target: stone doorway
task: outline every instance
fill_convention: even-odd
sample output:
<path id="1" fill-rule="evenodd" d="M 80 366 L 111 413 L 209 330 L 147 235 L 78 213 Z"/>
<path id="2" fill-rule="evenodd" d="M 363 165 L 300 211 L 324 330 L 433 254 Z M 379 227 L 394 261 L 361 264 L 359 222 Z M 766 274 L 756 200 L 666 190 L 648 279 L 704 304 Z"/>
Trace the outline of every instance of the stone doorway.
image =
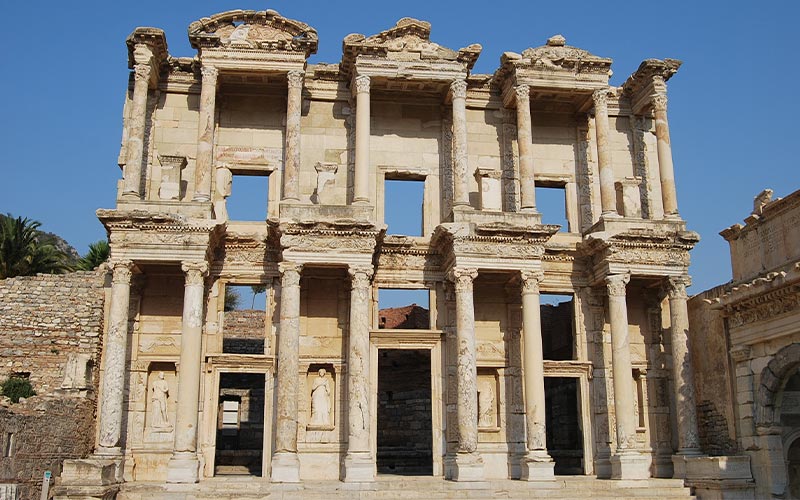
<path id="1" fill-rule="evenodd" d="M 414 475 L 433 475 L 433 446 L 431 374 L 431 351 L 427 349 L 378 349 L 377 433 L 377 471 L 381 474 Z"/>
<path id="2" fill-rule="evenodd" d="M 584 460 L 583 431 L 581 427 L 581 419 L 579 395 L 579 379 L 567 377 L 545 377 L 546 435 L 548 452 L 555 462 L 555 475 L 579 475 L 584 474 Z"/>
<path id="3" fill-rule="evenodd" d="M 256 373 L 220 373 L 214 475 L 243 475 L 262 476 L 264 430 L 265 375 Z"/>

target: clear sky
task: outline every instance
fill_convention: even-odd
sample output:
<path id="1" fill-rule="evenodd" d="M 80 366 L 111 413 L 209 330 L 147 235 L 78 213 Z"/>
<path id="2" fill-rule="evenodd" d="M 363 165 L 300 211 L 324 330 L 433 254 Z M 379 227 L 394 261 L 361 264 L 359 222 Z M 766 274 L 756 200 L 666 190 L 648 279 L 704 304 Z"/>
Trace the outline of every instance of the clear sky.
<path id="1" fill-rule="evenodd" d="M 326 1 L 137 0 L 133 1 L 6 2 L 3 7 L 5 23 L 0 33 L 0 94 L 2 101 L 0 211 L 38 219 L 46 230 L 58 233 L 84 254 L 89 243 L 106 236 L 94 213 L 97 208 L 112 208 L 120 170 L 116 165 L 122 126 L 121 112 L 128 74 L 125 38 L 136 26 L 153 26 L 165 29 L 170 52 L 176 56 L 193 56 L 186 34 L 191 21 L 229 9 L 275 9 L 283 15 L 306 22 L 319 31 L 319 51 L 310 62 L 339 62 L 343 37 L 352 31 L 369 35 L 393 26 L 399 18 L 409 16 L 432 22 L 432 40 L 455 49 L 477 42 L 484 46 L 474 72 L 491 74 L 498 66 L 501 53 L 542 45 L 548 37 L 559 32 L 573 45 L 614 60 L 612 84 L 619 86 L 643 59 L 673 57 L 685 63 L 669 84 L 669 115 L 681 215 L 703 239 L 692 253 L 693 294 L 730 279 L 729 248 L 718 232 L 749 215 L 753 197 L 766 186 L 780 197 L 800 188 L 795 130 L 800 112 L 797 83 L 800 79 L 798 22 L 800 3 L 790 1 L 554 2 L 535 1 L 497 2 L 410 0 L 396 2 Z"/>

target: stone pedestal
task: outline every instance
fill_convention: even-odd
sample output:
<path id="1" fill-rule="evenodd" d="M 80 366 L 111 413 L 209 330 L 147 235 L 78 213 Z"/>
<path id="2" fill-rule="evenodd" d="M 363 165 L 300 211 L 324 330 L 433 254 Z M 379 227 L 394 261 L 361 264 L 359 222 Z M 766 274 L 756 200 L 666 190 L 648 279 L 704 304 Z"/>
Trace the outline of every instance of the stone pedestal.
<path id="1" fill-rule="evenodd" d="M 479 188 L 479 206 L 481 211 L 502 211 L 502 189 L 501 180 L 502 172 L 498 170 L 485 168 L 479 168 L 475 170 L 475 175 Z"/>
<path id="2" fill-rule="evenodd" d="M 467 482 L 484 481 L 484 463 L 478 452 L 458 452 L 454 457 L 451 464 L 449 478 L 454 481 Z"/>
<path id="3" fill-rule="evenodd" d="M 610 457 L 611 469 L 611 478 L 624 480 L 641 479 L 648 479 L 650 476 L 650 469 L 651 461 L 650 457 L 639 452 L 631 450 L 632 451 L 618 452 Z"/>
<path id="4" fill-rule="evenodd" d="M 300 468 L 299 460 L 296 452 L 277 452 L 272 456 L 271 469 L 271 481 L 281 483 L 296 483 L 300 482 L 299 470 Z"/>
<path id="5" fill-rule="evenodd" d="M 707 457 L 709 456 L 693 457 L 675 455 L 674 460 L 676 468 L 680 466 L 684 475 L 686 485 L 692 488 L 696 496 L 704 500 L 755 500 L 755 484 L 752 477 L 750 466 L 750 457 L 746 455 Z"/>
<path id="6" fill-rule="evenodd" d="M 200 464 L 196 452 L 175 452 L 170 459 L 167 470 L 167 483 L 197 483 L 199 480 L 199 474 Z"/>

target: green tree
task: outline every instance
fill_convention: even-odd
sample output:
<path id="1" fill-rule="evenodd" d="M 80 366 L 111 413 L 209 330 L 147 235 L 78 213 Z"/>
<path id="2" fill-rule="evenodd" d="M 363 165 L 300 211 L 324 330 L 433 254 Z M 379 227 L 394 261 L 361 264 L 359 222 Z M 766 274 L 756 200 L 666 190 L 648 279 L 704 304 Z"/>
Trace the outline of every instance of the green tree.
<path id="1" fill-rule="evenodd" d="M 20 398 L 28 398 L 36 394 L 28 378 L 17 376 L 11 376 L 0 385 L 0 390 L 2 390 L 2 395 L 7 397 L 14 403 L 18 403 Z"/>
<path id="2" fill-rule="evenodd" d="M 266 292 L 266 285 L 262 284 L 258 285 L 251 285 L 251 290 L 253 295 L 252 299 L 251 308 L 252 309 L 256 308 L 254 306 L 256 296 L 258 295 Z"/>
<path id="3" fill-rule="evenodd" d="M 76 268 L 78 270 L 90 271 L 95 269 L 109 258 L 110 252 L 110 246 L 107 240 L 100 240 L 89 245 L 89 252 L 82 257 L 77 263 Z"/>
<path id="4" fill-rule="evenodd" d="M 38 228 L 42 225 L 37 221 L 20 217 L 14 218 L 10 215 L 0 217 L 0 279 L 4 279 L 17 276 L 25 276 L 40 273 L 49 273 L 53 274 L 62 273 L 70 270 L 67 255 L 51 244 L 41 242 Z"/>
<path id="5" fill-rule="evenodd" d="M 224 311 L 230 311 L 234 310 L 238 308 L 241 300 L 239 293 L 234 289 L 230 287 L 226 286 L 225 288 L 224 303 Z"/>

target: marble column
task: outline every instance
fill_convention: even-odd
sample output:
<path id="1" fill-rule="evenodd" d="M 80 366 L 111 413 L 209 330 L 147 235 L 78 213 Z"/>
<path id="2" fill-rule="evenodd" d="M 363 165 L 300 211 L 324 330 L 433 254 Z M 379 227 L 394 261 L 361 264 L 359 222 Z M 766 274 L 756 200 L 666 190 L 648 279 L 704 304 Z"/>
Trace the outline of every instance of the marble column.
<path id="1" fill-rule="evenodd" d="M 608 296 L 609 319 L 611 330 L 612 356 L 612 367 L 617 445 L 615 452 L 611 459 L 612 479 L 644 479 L 649 477 L 649 464 L 636 448 L 636 435 L 637 423 L 634 397 L 635 389 L 633 380 L 626 298 L 626 286 L 630 279 L 628 274 L 606 276 Z"/>
<path id="2" fill-rule="evenodd" d="M 109 315 L 109 325 L 104 339 L 104 365 L 102 393 L 100 397 L 99 422 L 99 441 L 95 455 L 121 456 L 121 438 L 123 407 L 123 396 L 125 380 L 130 300 L 130 290 L 131 278 L 134 265 L 130 260 L 115 260 L 110 263 L 112 270 L 112 286 Z"/>
<path id="3" fill-rule="evenodd" d="M 203 66 L 201 70 L 202 74 L 202 79 L 199 108 L 198 138 L 194 180 L 195 190 L 193 201 L 204 202 L 210 201 L 213 163 L 213 153 L 215 122 L 215 105 L 218 74 L 218 70 L 211 66 Z"/>
<path id="4" fill-rule="evenodd" d="M 466 97 L 467 83 L 463 80 L 456 80 L 451 83 L 450 87 L 452 94 L 453 151 L 454 207 L 469 207 L 469 183 L 467 140 L 466 109 Z"/>
<path id="5" fill-rule="evenodd" d="M 304 71 L 288 71 L 287 77 L 288 85 L 287 109 L 286 122 L 285 165 L 283 173 L 283 200 L 299 201 L 300 181 L 299 171 L 300 167 L 300 125 L 302 102 L 302 93 L 304 77 Z"/>
<path id="6" fill-rule="evenodd" d="M 614 173 L 609 142 L 609 121 L 607 103 L 608 89 L 595 90 L 592 96 L 594 102 L 597 155 L 599 169 L 601 204 L 602 216 L 617 217 L 616 200 L 616 192 L 614 180 Z"/>
<path id="7" fill-rule="evenodd" d="M 178 374 L 178 387 L 176 401 L 176 414 L 173 453 L 167 467 L 167 483 L 196 483 L 199 479 L 199 461 L 197 455 L 197 432 L 200 384 L 202 361 L 202 336 L 204 312 L 205 277 L 208 271 L 208 265 L 205 261 L 182 262 L 182 269 L 185 274 L 185 282 L 181 336 L 180 359 Z"/>
<path id="8" fill-rule="evenodd" d="M 455 289 L 456 309 L 457 372 L 456 387 L 458 433 L 458 448 L 453 464 L 452 479 L 456 481 L 481 481 L 484 477 L 484 466 L 483 461 L 477 450 L 478 441 L 476 344 L 474 310 L 473 281 L 479 273 L 473 268 L 453 268 L 448 279 L 454 282 Z"/>
<path id="9" fill-rule="evenodd" d="M 134 86 L 132 100 L 132 107 L 128 121 L 128 125 L 126 149 L 126 158 L 123 179 L 123 186 L 122 199 L 141 199 L 141 189 L 144 148 L 144 140 L 147 109 L 148 91 L 151 77 L 152 67 L 149 63 L 134 65 Z"/>
<path id="10" fill-rule="evenodd" d="M 654 112 L 657 143 L 657 154 L 659 170 L 664 214 L 666 218 L 679 218 L 674 173 L 673 161 L 671 149 L 670 138 L 667 116 L 667 96 L 664 94 L 656 94 L 652 96 L 652 104 Z"/>
<path id="11" fill-rule="evenodd" d="M 280 321 L 278 343 L 277 378 L 277 415 L 275 445 L 275 452 L 272 458 L 272 482 L 299 482 L 299 462 L 297 453 L 299 378 L 300 293 L 300 282 L 302 265 L 294 262 L 280 262 L 278 266 L 281 274 Z"/>
<path id="12" fill-rule="evenodd" d="M 530 212 L 536 212 L 534 175 L 535 177 L 532 141 L 532 125 L 530 101 L 530 89 L 528 85 L 519 85 L 514 88 L 516 96 L 517 128 L 517 138 L 519 150 L 520 180 L 520 191 L 521 211 Z"/>
<path id="13" fill-rule="evenodd" d="M 369 265 L 351 266 L 349 272 L 352 282 L 350 306 L 347 369 L 348 409 L 348 441 L 344 467 L 344 482 L 367 482 L 374 481 L 375 463 L 371 450 L 370 435 L 371 416 L 370 411 L 370 383 L 369 379 L 370 367 L 370 292 L 373 267 Z"/>
<path id="14" fill-rule="evenodd" d="M 669 299 L 673 378 L 673 386 L 675 393 L 675 406 L 677 418 L 678 456 L 672 460 L 675 467 L 675 477 L 685 478 L 685 458 L 702 454 L 699 438 L 692 363 L 688 334 L 689 328 L 686 285 L 690 284 L 688 276 L 668 278 L 667 283 L 667 291 Z"/>
<path id="15" fill-rule="evenodd" d="M 370 119 L 370 77 L 362 74 L 354 79 L 356 90 L 355 164 L 354 187 L 354 195 L 353 202 L 360 204 L 369 204 L 370 200 L 369 193 L 370 155 Z"/>
<path id="16" fill-rule="evenodd" d="M 527 453 L 521 462 L 521 479 L 530 481 L 554 479 L 554 463 L 547 450 L 546 441 L 546 416 L 542 337 L 540 315 L 540 299 L 539 284 L 543 278 L 542 271 L 523 271 L 521 275 L 522 283 L 523 345 L 522 360 L 523 364 Z"/>

